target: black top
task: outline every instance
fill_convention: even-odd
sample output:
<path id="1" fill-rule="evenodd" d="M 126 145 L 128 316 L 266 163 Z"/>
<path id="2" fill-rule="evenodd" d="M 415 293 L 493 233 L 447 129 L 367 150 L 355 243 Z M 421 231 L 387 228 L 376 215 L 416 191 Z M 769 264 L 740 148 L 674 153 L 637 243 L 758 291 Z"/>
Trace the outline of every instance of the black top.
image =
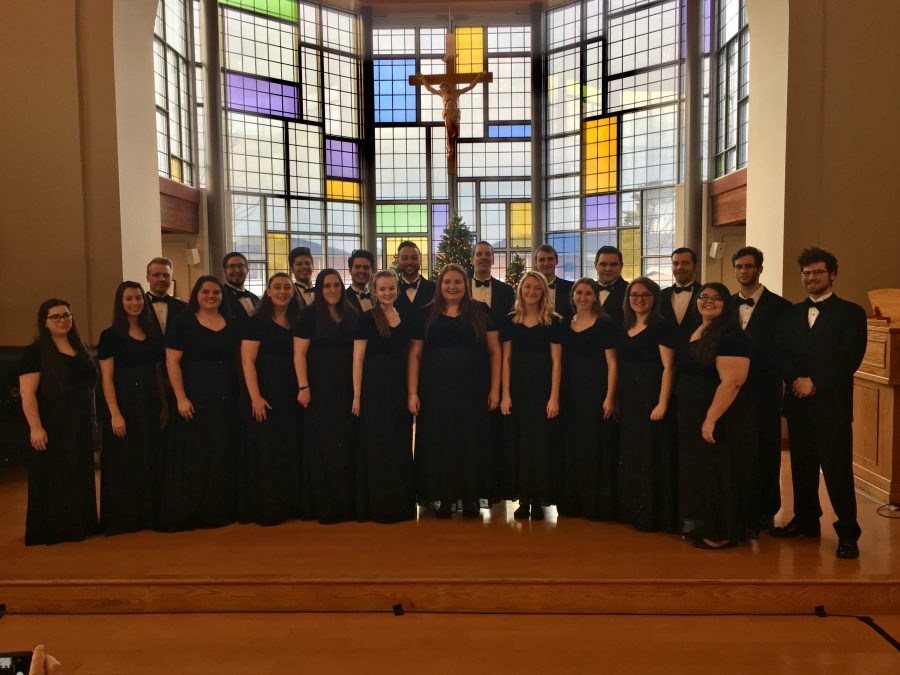
<path id="1" fill-rule="evenodd" d="M 235 320 L 226 318 L 226 326 L 217 332 L 201 325 L 194 313 L 186 312 L 179 316 L 175 323 L 169 327 L 166 339 L 166 347 L 183 352 L 183 360 L 187 362 L 210 362 L 231 360 L 235 358 L 240 338 L 238 325 Z"/>
<path id="2" fill-rule="evenodd" d="M 401 321 L 396 327 L 389 328 L 389 336 L 383 336 L 378 332 L 373 312 L 366 312 L 361 316 L 356 329 L 354 340 L 367 340 L 366 355 L 389 353 L 394 354 L 403 352 L 406 348 L 409 340 L 408 322 Z"/>
<path id="3" fill-rule="evenodd" d="M 440 348 L 452 348 L 469 347 L 478 342 L 474 329 L 465 322 L 462 316 L 452 317 L 443 314 L 439 315 L 433 324 L 428 328 L 426 337 L 425 323 L 431 308 L 425 308 L 413 322 L 410 329 L 410 338 L 416 340 L 425 340 L 429 347 Z M 485 311 L 485 332 L 496 331 L 489 314 Z M 479 303 L 482 307 L 486 309 L 486 305 Z"/>
<path id="4" fill-rule="evenodd" d="M 751 341 L 751 370 L 769 375 L 777 376 L 778 363 L 780 350 L 776 338 L 784 312 L 792 306 L 788 300 L 764 288 L 754 307 L 745 331 Z M 740 305 L 738 305 L 739 294 L 733 295 L 735 317 L 740 325 Z"/>
<path id="5" fill-rule="evenodd" d="M 662 367 L 659 346 L 675 349 L 678 343 L 678 335 L 677 330 L 671 322 L 658 317 L 639 333 L 633 336 L 628 336 L 627 331 L 623 330 L 619 344 L 617 353 L 619 361 L 630 364 L 653 364 Z"/>
<path id="6" fill-rule="evenodd" d="M 99 360 L 114 358 L 116 368 L 124 367 L 152 365 L 161 361 L 164 355 L 164 347 L 162 339 L 148 336 L 143 340 L 138 340 L 130 336 L 121 336 L 115 328 L 111 327 L 106 329 L 101 333 L 97 351 Z"/>
<path id="7" fill-rule="evenodd" d="M 259 355 L 266 354 L 274 356 L 293 356 L 293 328 L 286 328 L 269 319 L 264 319 L 254 316 L 244 322 L 242 340 L 260 342 Z"/>
<path id="8" fill-rule="evenodd" d="M 621 276 L 610 286 L 612 287 L 606 299 L 602 304 L 603 311 L 607 315 L 618 325 L 621 325 L 624 319 L 624 301 L 628 283 Z"/>
<path id="9" fill-rule="evenodd" d="M 695 375 L 716 382 L 720 380 L 714 359 L 710 364 L 701 364 L 696 357 L 696 352 L 700 341 L 681 343 L 678 349 L 676 360 L 680 372 Z M 731 356 L 750 358 L 750 341 L 737 324 L 727 327 L 721 335 L 714 357 Z"/>
<path id="10" fill-rule="evenodd" d="M 63 363 L 64 386 L 72 388 L 85 389 L 94 385 L 96 381 L 96 371 L 91 361 L 83 358 L 60 353 Z M 24 350 L 19 365 L 19 374 L 41 373 L 41 348 L 39 342 L 35 341 Z M 44 383 L 42 379 L 39 389 L 43 387 Z"/>
<path id="11" fill-rule="evenodd" d="M 557 277 L 553 283 L 553 287 L 555 294 L 555 300 L 554 304 L 556 313 L 565 319 L 570 318 L 573 314 L 570 299 L 571 292 L 574 282 Z"/>
<path id="12" fill-rule="evenodd" d="M 502 342 L 511 342 L 513 351 L 520 352 L 548 352 L 551 344 L 560 344 L 562 340 L 562 322 L 559 317 L 553 316 L 549 326 L 538 324 L 532 327 L 528 327 L 523 324 L 512 322 L 514 314 L 510 313 L 506 318 L 502 327 L 500 338 Z"/>
<path id="13" fill-rule="evenodd" d="M 592 326 L 580 332 L 576 332 L 571 329 L 571 320 L 566 321 L 561 331 L 564 354 L 584 358 L 589 358 L 593 356 L 602 355 L 605 350 L 617 348 L 622 329 L 607 316 L 600 316 Z"/>
<path id="14" fill-rule="evenodd" d="M 346 314 L 341 322 L 331 326 L 318 326 L 317 314 L 314 307 L 310 307 L 301 313 L 294 328 L 293 337 L 310 340 L 319 348 L 351 348 L 357 319 L 356 312 Z"/>

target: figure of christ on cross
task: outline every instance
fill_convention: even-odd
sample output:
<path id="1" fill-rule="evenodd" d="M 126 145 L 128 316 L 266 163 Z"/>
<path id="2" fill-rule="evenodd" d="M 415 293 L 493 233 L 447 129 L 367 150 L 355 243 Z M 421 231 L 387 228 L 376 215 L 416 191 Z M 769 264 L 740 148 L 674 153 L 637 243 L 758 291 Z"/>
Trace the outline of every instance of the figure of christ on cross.
<path id="1" fill-rule="evenodd" d="M 455 143 L 460 134 L 460 127 L 461 113 L 458 103 L 460 96 L 470 91 L 481 82 L 492 82 L 492 74 L 487 72 L 468 74 L 458 74 L 451 67 L 453 61 L 448 61 L 447 73 L 435 75 L 418 75 L 410 76 L 409 81 L 410 85 L 420 85 L 432 94 L 440 96 L 443 102 L 443 108 L 442 117 L 444 121 L 446 130 L 446 152 L 448 160 L 452 160 L 455 166 Z M 468 85 L 458 89 L 457 84 Z"/>

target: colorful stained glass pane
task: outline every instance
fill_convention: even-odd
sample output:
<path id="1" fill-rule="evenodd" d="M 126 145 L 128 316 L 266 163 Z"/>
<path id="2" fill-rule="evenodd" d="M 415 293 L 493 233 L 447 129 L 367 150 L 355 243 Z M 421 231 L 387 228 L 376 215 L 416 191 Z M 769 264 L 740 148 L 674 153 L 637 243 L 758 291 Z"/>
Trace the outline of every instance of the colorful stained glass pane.
<path id="1" fill-rule="evenodd" d="M 449 219 L 449 204 L 434 204 L 432 207 L 432 237 L 434 246 L 435 251 L 441 239 Z"/>
<path id="2" fill-rule="evenodd" d="M 518 125 L 512 124 L 494 124 L 488 126 L 488 136 L 491 138 L 531 138 L 531 124 L 525 124 Z"/>
<path id="3" fill-rule="evenodd" d="M 617 223 L 617 196 L 611 195 L 588 197 L 584 199 L 584 227 L 589 229 L 608 228 L 616 227 Z"/>
<path id="4" fill-rule="evenodd" d="M 589 194 L 615 191 L 617 187 L 618 151 L 618 122 L 616 117 L 588 120 L 584 125 L 584 181 L 585 192 Z"/>
<path id="5" fill-rule="evenodd" d="M 412 233 L 427 232 L 427 206 L 423 204 L 387 204 L 376 206 L 376 228 L 378 233 L 397 233 L 408 232 Z"/>
<path id="6" fill-rule="evenodd" d="M 226 105 L 229 109 L 292 119 L 299 119 L 298 88 L 293 85 L 269 81 L 232 73 L 228 73 L 226 77 Z"/>
<path id="7" fill-rule="evenodd" d="M 466 27 L 456 29 L 457 45 L 457 73 L 478 73 L 484 71 L 484 29 L 480 27 Z"/>
<path id="8" fill-rule="evenodd" d="M 558 254 L 558 261 L 557 273 L 564 278 L 574 279 L 579 277 L 581 272 L 580 268 L 581 250 L 580 234 L 576 233 L 570 233 L 566 234 L 552 234 L 548 235 L 548 243 L 555 248 Z"/>
<path id="9" fill-rule="evenodd" d="M 288 257 L 289 253 L 289 238 L 287 233 L 268 232 L 267 237 L 267 261 L 268 269 L 270 274 L 280 271 L 289 271 Z"/>
<path id="10" fill-rule="evenodd" d="M 530 247 L 531 243 L 531 232 L 532 214 L 530 202 L 515 202 L 510 204 L 510 241 L 509 245 L 512 247 Z"/>
<path id="11" fill-rule="evenodd" d="M 355 143 L 336 139 L 326 139 L 326 174 L 330 177 L 340 178 L 359 179 L 359 167 L 358 148 Z"/>
<path id="12" fill-rule="evenodd" d="M 641 274 L 641 228 L 635 228 L 620 231 L 619 242 L 619 247 L 623 255 L 623 265 L 622 276 L 627 279 L 631 279 L 635 278 Z"/>
<path id="13" fill-rule="evenodd" d="M 415 87 L 408 84 L 408 77 L 416 73 L 416 63 L 414 59 L 376 59 L 374 65 L 375 123 L 394 122 L 416 122 L 416 94 Z"/>
<path id="14" fill-rule="evenodd" d="M 345 180 L 328 179 L 326 182 L 326 193 L 327 199 L 344 200 L 358 201 L 360 197 L 360 184 L 356 182 Z"/>
<path id="15" fill-rule="evenodd" d="M 287 21 L 296 22 L 298 18 L 298 5 L 297 0 L 219 0 L 219 5 L 226 5 L 254 12 L 260 14 L 264 14 Z"/>

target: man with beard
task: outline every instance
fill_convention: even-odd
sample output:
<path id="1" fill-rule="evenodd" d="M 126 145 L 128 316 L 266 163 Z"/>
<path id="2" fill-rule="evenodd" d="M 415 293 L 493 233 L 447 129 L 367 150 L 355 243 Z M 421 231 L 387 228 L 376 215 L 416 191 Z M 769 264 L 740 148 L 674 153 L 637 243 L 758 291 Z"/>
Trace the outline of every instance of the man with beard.
<path id="1" fill-rule="evenodd" d="M 400 273 L 398 295 L 395 305 L 403 321 L 411 315 L 413 308 L 419 308 L 431 302 L 435 292 L 436 284 L 420 275 L 421 263 L 421 253 L 418 246 L 413 241 L 402 241 L 398 247 L 397 256 L 398 269 Z"/>
<path id="2" fill-rule="evenodd" d="M 678 327 L 682 339 L 687 341 L 700 323 L 700 318 L 696 305 L 696 298 L 701 284 L 695 280 L 697 261 L 696 252 L 686 247 L 681 247 L 673 251 L 671 256 L 674 284 L 662 290 L 660 298 L 660 311 L 665 318 Z"/>
<path id="3" fill-rule="evenodd" d="M 248 259 L 240 252 L 231 252 L 224 256 L 222 265 L 225 279 L 221 311 L 224 316 L 236 319 L 245 319 L 253 315 L 260 303 L 260 298 L 251 292 L 243 288 L 249 271 Z"/>

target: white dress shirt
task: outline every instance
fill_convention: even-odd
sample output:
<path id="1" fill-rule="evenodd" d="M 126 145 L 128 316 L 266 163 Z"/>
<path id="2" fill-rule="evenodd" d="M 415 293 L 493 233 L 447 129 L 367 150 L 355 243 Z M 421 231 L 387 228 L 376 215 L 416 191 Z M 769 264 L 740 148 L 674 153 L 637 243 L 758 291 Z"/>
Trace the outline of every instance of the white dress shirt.
<path id="1" fill-rule="evenodd" d="M 745 297 L 742 291 L 738 294 L 740 298 L 749 299 L 753 300 L 753 307 L 746 304 L 739 305 L 739 312 L 742 329 L 746 330 L 754 310 L 759 302 L 765 287 L 761 285 L 749 298 Z"/>
<path id="2" fill-rule="evenodd" d="M 813 327 L 821 311 L 816 306 L 811 306 L 808 310 L 808 324 L 811 329 Z M 817 304 L 829 298 L 834 294 L 830 292 L 825 295 L 817 299 L 809 298 L 810 302 Z"/>
<path id="3" fill-rule="evenodd" d="M 490 284 L 486 286 L 477 287 L 475 278 L 473 277 L 470 282 L 471 294 L 474 300 L 486 303 L 489 306 L 491 306 L 491 288 Z M 486 280 L 490 282 L 490 277 Z M 479 281 L 485 281 L 484 279 Z"/>
<path id="4" fill-rule="evenodd" d="M 685 315 L 689 308 L 692 295 L 692 292 L 675 292 L 674 289 L 671 295 L 671 301 L 674 313 L 678 324 L 681 324 Z M 681 288 L 690 288 L 692 284 L 683 285 L 675 283 L 674 286 Z"/>

